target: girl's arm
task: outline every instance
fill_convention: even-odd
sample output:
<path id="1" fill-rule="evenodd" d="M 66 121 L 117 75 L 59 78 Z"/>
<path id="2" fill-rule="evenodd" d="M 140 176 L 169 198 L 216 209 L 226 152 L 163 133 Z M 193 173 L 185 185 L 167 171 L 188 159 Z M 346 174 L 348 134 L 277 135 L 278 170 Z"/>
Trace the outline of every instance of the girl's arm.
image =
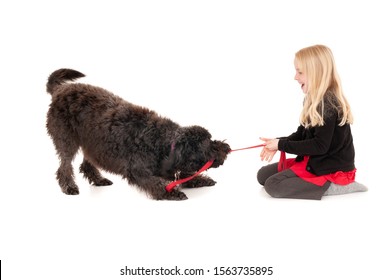
<path id="1" fill-rule="evenodd" d="M 337 119 L 337 114 L 331 114 L 329 117 L 325 118 L 323 126 L 318 126 L 311 129 L 312 137 L 308 138 L 310 139 L 297 140 L 299 130 L 291 135 L 285 139 L 280 139 L 278 145 L 278 149 L 285 152 L 298 155 L 304 156 L 319 155 L 327 153 L 329 149 L 331 143 L 335 128 Z"/>
<path id="2" fill-rule="evenodd" d="M 302 125 L 297 128 L 297 131 L 286 137 L 279 137 L 276 139 L 283 139 L 292 141 L 296 141 L 303 140 L 303 133 L 305 128 Z"/>

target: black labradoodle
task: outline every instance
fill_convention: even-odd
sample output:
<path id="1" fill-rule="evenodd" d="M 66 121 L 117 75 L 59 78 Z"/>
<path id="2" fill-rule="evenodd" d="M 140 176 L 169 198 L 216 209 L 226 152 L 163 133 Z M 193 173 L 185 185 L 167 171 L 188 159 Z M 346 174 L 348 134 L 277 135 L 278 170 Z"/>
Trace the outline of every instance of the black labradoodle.
<path id="1" fill-rule="evenodd" d="M 154 111 L 130 103 L 102 88 L 80 83 L 66 83 L 85 76 L 81 73 L 71 69 L 59 69 L 49 76 L 47 84 L 47 92 L 53 96 L 47 116 L 47 130 L 53 141 L 60 160 L 60 166 L 57 171 L 57 179 L 61 188 L 64 193 L 74 195 L 80 193 L 74 179 L 72 162 L 79 149 L 83 150 L 84 158 L 79 170 L 89 182 L 96 186 L 112 185 L 112 182 L 101 175 L 98 168 L 120 175 L 127 179 L 130 184 L 136 185 L 154 199 L 181 200 L 187 199 L 186 195 L 178 189 L 167 192 L 165 188 L 172 180 L 186 178 L 196 173 L 207 161 L 214 159 L 212 167 L 216 168 L 223 164 L 230 150 L 229 145 L 221 141 L 211 140 L 211 135 L 205 128 L 198 126 L 182 127 L 169 119 L 160 116 Z M 191 187 L 212 186 L 217 182 L 206 176 L 199 175 L 185 183 L 181 187 Z"/>

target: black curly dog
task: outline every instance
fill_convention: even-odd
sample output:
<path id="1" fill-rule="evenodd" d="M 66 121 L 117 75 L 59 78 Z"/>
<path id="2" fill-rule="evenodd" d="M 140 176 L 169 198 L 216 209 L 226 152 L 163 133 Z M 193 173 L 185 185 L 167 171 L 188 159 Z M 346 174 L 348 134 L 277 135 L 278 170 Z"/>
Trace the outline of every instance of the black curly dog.
<path id="1" fill-rule="evenodd" d="M 59 69 L 49 76 L 47 84 L 47 92 L 53 96 L 47 116 L 47 130 L 54 143 L 60 162 L 60 166 L 57 171 L 57 179 L 63 192 L 72 195 L 79 194 L 79 190 L 74 180 L 72 162 L 80 147 L 83 152 L 84 158 L 79 170 L 89 182 L 96 186 L 112 185 L 112 182 L 101 175 L 98 168 L 120 175 L 127 179 L 130 184 L 135 184 L 152 198 L 158 200 L 184 200 L 188 197 L 177 188 L 168 193 L 165 188 L 172 180 L 186 178 L 194 174 L 209 160 L 214 159 L 212 167 L 218 167 L 223 164 L 231 147 L 225 142 L 211 140 L 211 135 L 205 128 L 198 126 L 182 127 L 169 119 L 160 116 L 154 111 L 130 103 L 102 88 L 80 83 L 66 83 L 86 75 L 71 69 Z M 199 175 L 181 186 L 191 188 L 213 185 L 217 182 L 206 176 Z"/>

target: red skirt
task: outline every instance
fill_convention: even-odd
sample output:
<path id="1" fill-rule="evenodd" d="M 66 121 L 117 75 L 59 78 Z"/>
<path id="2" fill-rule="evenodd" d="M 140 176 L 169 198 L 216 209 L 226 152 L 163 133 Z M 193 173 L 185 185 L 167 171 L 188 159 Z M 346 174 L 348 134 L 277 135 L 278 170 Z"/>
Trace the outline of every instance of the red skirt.
<path id="1" fill-rule="evenodd" d="M 282 171 L 285 169 L 291 169 L 297 176 L 306 181 L 318 186 L 322 186 L 328 181 L 340 185 L 346 185 L 351 183 L 355 181 L 356 169 L 347 172 L 339 171 L 330 174 L 318 176 L 311 173 L 306 170 L 306 167 L 309 160 L 309 156 L 305 156 L 303 161 L 297 162 L 293 158 L 289 159 L 285 159 L 285 153 L 281 151 L 281 157 L 278 166 L 278 172 Z"/>

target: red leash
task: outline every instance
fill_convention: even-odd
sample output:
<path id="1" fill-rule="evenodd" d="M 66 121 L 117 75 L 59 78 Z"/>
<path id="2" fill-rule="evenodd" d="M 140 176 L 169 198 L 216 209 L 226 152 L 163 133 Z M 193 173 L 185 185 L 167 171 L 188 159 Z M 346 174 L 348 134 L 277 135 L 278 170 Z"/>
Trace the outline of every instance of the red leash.
<path id="1" fill-rule="evenodd" d="M 209 168 L 210 168 L 213 163 L 214 159 L 210 160 L 196 173 L 189 177 L 174 181 L 166 186 L 166 191 L 170 192 L 178 185 L 186 182 L 192 179 L 196 176 L 198 175 Z M 265 146 L 267 144 L 259 144 L 261 145 L 251 146 L 249 147 L 232 150 L 230 152 L 238 151 L 243 150 L 261 147 Z"/>
<path id="2" fill-rule="evenodd" d="M 286 169 L 287 168 L 286 163 L 286 156 L 285 152 L 281 151 L 280 154 L 280 158 L 278 164 L 278 170 L 281 171 Z M 239 149 L 231 150 L 231 152 L 236 151 L 244 150 L 254 148 L 266 146 L 266 144 L 262 144 L 254 146 Z"/>
<path id="3" fill-rule="evenodd" d="M 243 150 L 255 148 L 266 146 L 266 144 L 262 144 L 254 146 L 253 146 L 237 149 L 231 150 L 230 152 L 238 151 Z"/>
<path id="4" fill-rule="evenodd" d="M 196 176 L 198 175 L 209 168 L 213 164 L 214 160 L 210 160 L 196 173 L 189 177 L 178 180 L 173 182 L 166 186 L 166 190 L 169 192 L 170 192 L 178 185 L 186 182 L 192 179 Z"/>
<path id="5" fill-rule="evenodd" d="M 281 151 L 280 154 L 280 158 L 278 164 L 278 168 L 279 172 L 286 169 L 287 167 L 286 160 L 286 156 L 285 152 Z M 258 145 L 249 147 L 243 148 L 232 150 L 231 151 L 231 152 L 255 148 L 266 146 L 266 144 L 262 144 Z"/>

